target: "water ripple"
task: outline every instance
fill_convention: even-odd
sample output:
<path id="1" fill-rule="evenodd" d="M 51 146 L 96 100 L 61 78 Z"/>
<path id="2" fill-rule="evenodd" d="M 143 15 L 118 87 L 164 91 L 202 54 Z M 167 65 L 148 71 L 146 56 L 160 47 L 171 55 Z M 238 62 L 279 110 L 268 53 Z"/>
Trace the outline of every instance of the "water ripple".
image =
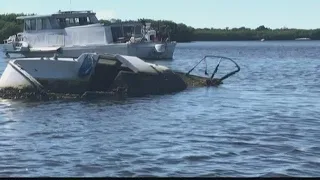
<path id="1" fill-rule="evenodd" d="M 199 42 L 178 44 L 173 61 L 155 61 L 155 63 L 166 65 L 175 69 L 186 71 L 205 55 L 214 53 L 235 58 L 242 68 L 239 74 L 226 80 L 223 86 L 216 88 L 199 88 L 168 95 L 105 101 L 101 100 L 89 101 L 55 101 L 46 103 L 0 100 L 0 176 L 91 176 L 124 176 L 128 177 L 155 176 L 217 177 L 221 176 L 276 177 L 304 176 L 309 177 L 319 176 L 320 152 L 319 111 L 320 107 L 319 88 L 320 46 L 318 41 L 301 42 Z M 194 72 L 202 75 L 204 68 Z M 215 64 L 208 64 L 211 72 Z M 2 63 L 0 71 L 3 71 L 6 64 Z"/>

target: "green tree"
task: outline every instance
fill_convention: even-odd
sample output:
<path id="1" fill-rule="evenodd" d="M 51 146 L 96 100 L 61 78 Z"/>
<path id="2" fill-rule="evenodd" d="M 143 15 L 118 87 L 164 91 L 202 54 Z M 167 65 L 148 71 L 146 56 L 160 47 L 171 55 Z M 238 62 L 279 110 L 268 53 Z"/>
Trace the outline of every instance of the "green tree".
<path id="1" fill-rule="evenodd" d="M 292 29 L 285 27 L 277 29 L 271 29 L 263 25 L 260 26 L 254 29 L 247 28 L 243 26 L 239 28 L 230 28 L 228 27 L 223 29 L 215 28 L 194 28 L 182 23 L 176 23 L 172 21 L 166 20 L 160 20 L 156 21 L 151 19 L 125 20 L 117 19 L 105 20 L 101 19 L 100 22 L 106 25 L 109 25 L 115 22 L 139 22 L 143 21 L 147 22 L 151 22 L 151 26 L 158 31 L 166 32 L 172 40 L 180 42 L 201 41 L 229 41 L 252 40 L 259 40 L 263 38 L 269 40 L 293 40 L 297 38 L 310 38 L 314 40 L 320 40 L 320 29 L 312 29 L 308 30 L 304 29 Z M 10 36 L 22 31 L 23 27 L 23 21 L 15 19 L 18 16 L 29 15 L 31 14 L 16 14 L 12 13 L 10 14 L 0 14 L 0 39 L 1 43 L 4 39 L 6 39 Z"/>

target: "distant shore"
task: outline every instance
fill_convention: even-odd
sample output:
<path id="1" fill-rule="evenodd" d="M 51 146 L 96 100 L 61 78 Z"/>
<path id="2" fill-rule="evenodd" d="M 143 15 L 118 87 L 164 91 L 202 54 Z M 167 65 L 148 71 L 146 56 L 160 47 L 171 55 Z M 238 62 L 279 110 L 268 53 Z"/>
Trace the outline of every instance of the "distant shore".
<path id="1" fill-rule="evenodd" d="M 163 30 L 167 25 L 166 29 L 170 36 L 171 40 L 179 42 L 206 41 L 269 41 L 274 40 L 278 41 L 285 40 L 295 40 L 302 37 L 301 41 L 312 40 L 320 40 L 320 29 L 312 29 L 308 30 L 304 29 L 282 28 L 278 29 L 271 29 L 264 26 L 260 26 L 255 29 L 245 28 L 247 27 L 233 28 L 232 29 L 226 28 L 222 29 L 210 28 L 194 28 L 181 23 L 177 23 L 170 21 L 164 20 L 160 21 L 156 21 L 149 19 L 143 19 L 148 22 L 151 22 L 153 28 Z M 26 15 L 24 14 L 0 14 L 0 43 L 2 44 L 4 40 L 10 36 L 23 31 L 23 22 L 20 20 L 16 20 L 16 16 Z M 111 23 L 110 21 L 106 20 L 100 20 L 100 22 L 107 25 Z M 117 22 L 121 22 L 121 20 L 114 20 Z M 128 21 L 131 22 L 139 22 L 137 21 Z"/>
<path id="2" fill-rule="evenodd" d="M 184 43 L 182 44 L 187 43 L 185 44 L 189 43 L 206 42 L 210 43 L 211 42 L 259 42 L 264 43 L 259 40 L 218 40 L 214 41 L 216 40 L 210 41 L 200 41 L 194 40 L 196 41 L 177 41 L 177 43 Z M 266 41 L 263 41 L 267 43 L 268 42 L 298 42 L 296 43 L 301 42 L 320 41 L 320 40 L 270 40 Z M 5 43 L 1 42 L 0 45 L 0 49 L 1 47 L 1 46 Z"/>

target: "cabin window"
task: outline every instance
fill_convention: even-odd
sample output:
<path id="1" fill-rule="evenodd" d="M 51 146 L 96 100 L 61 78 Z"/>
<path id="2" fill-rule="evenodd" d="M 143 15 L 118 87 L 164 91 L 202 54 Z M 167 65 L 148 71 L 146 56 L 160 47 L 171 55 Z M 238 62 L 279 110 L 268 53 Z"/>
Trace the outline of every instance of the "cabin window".
<path id="1" fill-rule="evenodd" d="M 65 21 L 67 27 L 73 26 L 84 25 L 88 24 L 86 18 L 80 18 L 76 17 L 78 18 L 66 18 Z"/>
<path id="2" fill-rule="evenodd" d="M 67 24 L 72 26 L 73 25 L 75 24 L 74 19 L 75 18 L 66 18 L 66 20 Z"/>
<path id="3" fill-rule="evenodd" d="M 36 30 L 36 19 L 32 19 L 30 20 L 31 22 L 31 30 Z"/>
<path id="4" fill-rule="evenodd" d="M 87 23 L 85 18 L 81 17 L 79 19 L 79 24 L 82 25 L 86 25 Z"/>
<path id="5" fill-rule="evenodd" d="M 115 42 L 119 39 L 117 38 L 123 37 L 122 31 L 123 32 L 121 27 L 117 26 L 113 27 L 111 27 L 112 34 L 113 38 L 114 43 Z"/>
<path id="6" fill-rule="evenodd" d="M 82 25 L 92 24 L 89 22 L 91 22 L 89 17 L 77 17 L 75 18 L 58 18 L 57 21 L 61 29 L 65 28 L 66 27 Z"/>
<path id="7" fill-rule="evenodd" d="M 134 33 L 137 35 L 140 35 L 141 33 L 141 28 L 142 30 L 141 26 L 135 26 L 134 32 L 135 31 Z"/>
<path id="8" fill-rule="evenodd" d="M 42 19 L 37 19 L 37 30 L 41 30 L 42 28 Z"/>
<path id="9" fill-rule="evenodd" d="M 89 17 L 80 17 L 79 20 L 79 24 L 81 25 L 85 25 L 90 24 L 90 20 Z"/>
<path id="10" fill-rule="evenodd" d="M 25 21 L 25 30 L 29 31 L 32 30 L 36 30 L 36 19 L 28 19 L 26 20 Z"/>
<path id="11" fill-rule="evenodd" d="M 58 19 L 50 18 L 48 20 L 48 24 L 49 28 L 56 29 L 60 29 L 59 19 L 58 21 Z"/>
<path id="12" fill-rule="evenodd" d="M 50 27 L 48 19 L 42 19 L 42 29 L 50 29 Z"/>
<path id="13" fill-rule="evenodd" d="M 66 19 L 62 18 L 58 18 L 57 21 L 58 19 L 58 23 L 61 29 L 64 29 L 65 28 L 67 24 L 66 23 Z"/>
<path id="14" fill-rule="evenodd" d="M 30 30 L 31 28 L 31 24 L 30 20 L 25 20 L 25 30 Z"/>
<path id="15" fill-rule="evenodd" d="M 75 24 L 77 24 L 78 26 L 79 22 L 79 18 L 74 18 Z"/>
<path id="16" fill-rule="evenodd" d="M 128 40 L 134 35 L 134 27 L 132 26 L 123 26 L 122 32 L 123 30 L 123 35 L 127 41 Z"/>
<path id="17" fill-rule="evenodd" d="M 40 18 L 42 19 L 38 19 L 37 22 L 37 30 L 41 30 L 50 29 L 50 27 L 49 22 L 47 18 Z"/>

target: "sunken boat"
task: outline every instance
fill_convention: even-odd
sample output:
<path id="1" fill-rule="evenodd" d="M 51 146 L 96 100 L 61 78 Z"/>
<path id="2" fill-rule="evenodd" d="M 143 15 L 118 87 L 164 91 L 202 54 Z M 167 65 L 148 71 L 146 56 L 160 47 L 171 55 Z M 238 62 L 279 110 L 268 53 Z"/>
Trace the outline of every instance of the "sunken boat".
<path id="1" fill-rule="evenodd" d="M 121 96 L 132 97 L 148 95 L 154 95 L 165 94 L 183 91 L 190 87 L 195 87 L 216 86 L 222 83 L 223 80 L 238 72 L 240 68 L 233 60 L 225 57 L 215 56 L 206 56 L 201 60 L 187 73 L 172 70 L 165 66 L 149 63 L 144 61 L 137 57 L 115 54 L 84 53 L 77 58 L 60 58 L 56 55 L 49 58 L 42 57 L 36 58 L 19 58 L 9 61 L 0 79 L 0 98 L 7 99 L 29 99 L 44 100 L 62 98 L 80 98 Z M 210 77 L 203 77 L 190 74 L 202 61 L 209 57 L 217 57 L 221 59 Z M 230 60 L 236 65 L 237 69 L 220 78 L 214 77 L 222 60 Z"/>

